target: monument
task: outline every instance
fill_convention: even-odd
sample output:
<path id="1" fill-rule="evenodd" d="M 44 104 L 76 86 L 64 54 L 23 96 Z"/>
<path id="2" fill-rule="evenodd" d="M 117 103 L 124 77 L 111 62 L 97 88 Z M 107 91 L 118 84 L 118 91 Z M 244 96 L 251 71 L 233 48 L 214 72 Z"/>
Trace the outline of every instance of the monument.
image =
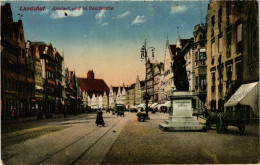
<path id="1" fill-rule="evenodd" d="M 195 121 L 192 115 L 192 100 L 193 96 L 191 92 L 189 90 L 189 86 L 185 64 L 186 62 L 183 56 L 180 52 L 180 51 L 179 47 L 175 50 L 177 51 L 177 55 L 173 57 L 174 61 L 172 65 L 172 69 L 174 74 L 174 83 L 176 87 L 176 92 L 175 90 L 172 96 L 170 96 L 172 106 L 170 113 L 169 119 L 167 120 L 163 123 L 159 125 L 159 128 L 164 131 L 201 131 L 206 130 L 206 126 L 201 124 L 196 120 Z"/>

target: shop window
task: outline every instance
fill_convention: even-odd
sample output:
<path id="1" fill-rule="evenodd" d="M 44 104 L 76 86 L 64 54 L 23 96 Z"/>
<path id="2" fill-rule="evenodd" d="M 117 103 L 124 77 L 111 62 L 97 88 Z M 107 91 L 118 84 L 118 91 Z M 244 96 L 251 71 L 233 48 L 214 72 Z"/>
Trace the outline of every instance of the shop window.
<path id="1" fill-rule="evenodd" d="M 222 112 L 224 111 L 224 100 L 220 99 L 218 101 L 218 110 Z"/>
<path id="2" fill-rule="evenodd" d="M 214 111 L 216 110 L 216 102 L 217 101 L 213 100 L 211 102 L 211 110 Z"/>

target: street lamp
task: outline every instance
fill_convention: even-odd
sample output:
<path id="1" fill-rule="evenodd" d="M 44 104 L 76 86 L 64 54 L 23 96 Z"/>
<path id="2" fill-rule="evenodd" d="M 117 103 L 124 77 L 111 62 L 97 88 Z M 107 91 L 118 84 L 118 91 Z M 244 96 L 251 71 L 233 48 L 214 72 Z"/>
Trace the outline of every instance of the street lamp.
<path id="1" fill-rule="evenodd" d="M 152 54 L 152 59 L 154 59 L 154 54 L 155 48 L 153 47 L 146 48 L 146 40 L 145 38 L 145 43 L 142 47 L 140 51 L 141 53 L 141 60 L 144 59 L 145 59 L 146 72 L 145 81 L 146 91 L 144 97 L 144 98 L 146 101 L 146 114 L 147 118 L 149 118 L 148 113 L 148 101 L 150 98 L 150 97 L 147 90 L 147 62 L 148 64 L 147 60 L 148 56 L 147 54 L 148 50 L 151 50 Z"/>

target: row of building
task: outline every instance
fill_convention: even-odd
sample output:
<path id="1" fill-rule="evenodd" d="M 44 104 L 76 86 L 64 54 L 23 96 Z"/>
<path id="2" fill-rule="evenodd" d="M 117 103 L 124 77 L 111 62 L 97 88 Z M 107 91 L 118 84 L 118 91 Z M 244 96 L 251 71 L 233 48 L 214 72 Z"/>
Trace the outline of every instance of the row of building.
<path id="1" fill-rule="evenodd" d="M 65 68 L 64 59 L 64 53 L 60 54 L 56 48 L 51 44 L 47 44 L 43 42 L 33 42 L 29 40 L 25 41 L 23 25 L 21 18 L 16 22 L 13 21 L 12 13 L 10 3 L 7 3 L 3 6 L 1 6 L 1 117 L 4 118 L 15 117 L 32 116 L 39 115 L 40 118 L 44 113 L 47 117 L 51 117 L 53 113 L 62 113 L 64 112 L 77 114 L 82 108 L 82 93 L 79 84 L 79 79 L 75 76 L 75 71 L 71 71 L 67 68 Z"/>
<path id="2" fill-rule="evenodd" d="M 224 110 L 224 105 L 242 84 L 246 84 L 259 81 L 259 58 L 258 5 L 257 1 L 243 2 L 245 1 L 210 1 L 206 20 L 206 24 L 200 24 L 195 26 L 191 38 L 185 39 L 181 39 L 179 35 L 177 42 L 172 45 L 167 38 L 164 58 L 164 62 L 152 62 L 149 58 L 146 63 L 147 77 L 147 81 L 140 81 L 138 75 L 135 83 L 128 86 L 123 85 L 118 87 L 112 86 L 108 87 L 103 79 L 96 79 L 93 69 L 89 71 L 86 78 L 80 77 L 76 77 L 75 72 L 65 68 L 64 61 L 64 53 L 60 54 L 51 44 L 46 44 L 43 42 L 33 42 L 24 40 L 22 21 L 13 22 L 10 4 L 8 3 L 1 7 L 3 15 L 1 15 L 2 23 L 1 41 L 2 47 L 1 65 L 2 69 L 1 73 L 2 117 L 7 117 L 11 115 L 14 108 L 19 116 L 28 116 L 37 114 L 39 111 L 51 116 L 52 113 L 60 113 L 64 112 L 77 113 L 89 107 L 93 109 L 102 108 L 113 108 L 117 104 L 122 104 L 129 108 L 130 107 L 145 103 L 144 96 L 147 88 L 148 93 L 150 97 L 149 104 L 156 103 L 163 104 L 169 102 L 170 96 L 174 94 L 175 86 L 173 70 L 174 57 L 177 55 L 177 50 L 180 50 L 179 55 L 184 56 L 186 63 L 186 68 L 189 85 L 189 91 L 193 94 L 194 98 L 192 102 L 194 112 L 201 112 L 205 106 L 211 110 Z M 253 114 L 250 109 L 250 116 L 254 116 L 255 112 Z"/>
<path id="3" fill-rule="evenodd" d="M 209 4 L 206 19 L 206 24 L 199 24 L 195 26 L 191 38 L 185 39 L 181 39 L 179 35 L 176 44 L 170 44 L 167 38 L 166 47 L 163 63 L 151 62 L 149 59 L 146 65 L 147 73 L 147 80 L 148 92 L 150 96 L 150 103 L 158 102 L 159 103 L 164 103 L 170 99 L 176 89 L 175 86 L 173 68 L 174 57 L 177 56 L 177 49 L 181 50 L 179 55 L 184 56 L 186 63 L 187 76 L 189 83 L 189 90 L 193 95 L 192 107 L 195 113 L 201 112 L 206 107 L 211 110 L 215 110 L 224 111 L 224 105 L 238 89 L 242 85 L 257 82 L 259 81 L 259 42 L 258 19 L 258 1 L 215 1 L 211 0 Z M 242 106 L 238 104 L 232 108 L 243 108 L 249 111 L 248 115 L 253 119 L 259 110 L 248 106 Z M 260 104 L 257 98 L 255 105 Z M 253 96 L 254 101 L 258 96 Z"/>

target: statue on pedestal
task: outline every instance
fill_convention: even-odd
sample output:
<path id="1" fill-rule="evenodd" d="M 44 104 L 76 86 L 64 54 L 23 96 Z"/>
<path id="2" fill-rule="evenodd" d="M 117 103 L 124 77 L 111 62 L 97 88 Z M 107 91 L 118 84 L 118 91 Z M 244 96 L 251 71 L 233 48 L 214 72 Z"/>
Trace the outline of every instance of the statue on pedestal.
<path id="1" fill-rule="evenodd" d="M 179 51 L 181 51 L 180 48 L 178 48 L 176 49 L 177 55 L 174 56 L 173 59 L 172 69 L 174 74 L 174 83 L 176 87 L 177 91 L 189 91 L 189 84 L 187 76 L 186 66 L 186 60 L 184 59 L 184 55 Z"/>

